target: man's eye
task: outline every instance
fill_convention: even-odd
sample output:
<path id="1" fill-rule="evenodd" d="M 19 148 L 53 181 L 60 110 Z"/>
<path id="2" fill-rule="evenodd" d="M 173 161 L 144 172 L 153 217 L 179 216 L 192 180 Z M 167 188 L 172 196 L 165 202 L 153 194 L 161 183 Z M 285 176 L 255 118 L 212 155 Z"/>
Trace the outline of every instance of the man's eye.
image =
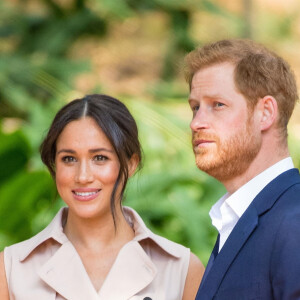
<path id="1" fill-rule="evenodd" d="M 198 111 L 200 106 L 198 105 L 194 105 L 196 106 L 192 106 L 191 108 L 193 112 Z"/>
<path id="2" fill-rule="evenodd" d="M 215 101 L 214 106 L 218 108 L 224 106 L 225 104 L 220 102 L 216 102 Z"/>
<path id="3" fill-rule="evenodd" d="M 66 163 L 75 162 L 76 161 L 75 157 L 71 156 L 64 156 L 63 158 L 62 156 L 62 161 Z"/>
<path id="4" fill-rule="evenodd" d="M 106 156 L 101 155 L 98 155 L 94 156 L 93 160 L 96 161 L 104 161 L 108 159 Z"/>

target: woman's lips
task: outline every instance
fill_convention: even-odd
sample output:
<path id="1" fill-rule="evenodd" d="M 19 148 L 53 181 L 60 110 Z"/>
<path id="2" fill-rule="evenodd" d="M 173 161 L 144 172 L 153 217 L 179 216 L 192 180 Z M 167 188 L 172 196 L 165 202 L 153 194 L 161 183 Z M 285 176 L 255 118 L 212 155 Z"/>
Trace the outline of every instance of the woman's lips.
<path id="1" fill-rule="evenodd" d="M 81 201 L 89 201 L 95 199 L 99 194 L 101 190 L 102 189 L 86 188 L 78 188 L 80 189 L 76 189 L 72 190 L 73 196 L 76 200 Z"/>

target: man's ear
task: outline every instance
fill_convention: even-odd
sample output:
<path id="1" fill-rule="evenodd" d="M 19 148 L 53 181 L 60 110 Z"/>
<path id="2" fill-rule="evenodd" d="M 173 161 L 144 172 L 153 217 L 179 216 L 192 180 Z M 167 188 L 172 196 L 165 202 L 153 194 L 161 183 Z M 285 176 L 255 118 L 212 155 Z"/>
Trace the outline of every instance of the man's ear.
<path id="1" fill-rule="evenodd" d="M 140 161 L 138 156 L 137 154 L 133 154 L 129 161 L 128 162 L 128 174 L 130 178 L 135 172 L 138 166 Z"/>
<path id="2" fill-rule="evenodd" d="M 276 122 L 278 114 L 278 107 L 276 99 L 273 97 L 269 95 L 259 99 L 257 107 L 258 111 L 259 109 L 260 123 L 260 127 L 261 131 L 264 131 L 268 129 Z"/>

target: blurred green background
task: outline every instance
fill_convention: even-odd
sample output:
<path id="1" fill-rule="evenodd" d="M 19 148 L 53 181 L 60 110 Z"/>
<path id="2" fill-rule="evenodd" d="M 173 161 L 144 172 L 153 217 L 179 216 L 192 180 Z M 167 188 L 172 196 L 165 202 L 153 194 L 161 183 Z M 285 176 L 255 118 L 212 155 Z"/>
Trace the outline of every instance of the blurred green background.
<path id="1" fill-rule="evenodd" d="M 6 246 L 30 237 L 46 226 L 63 203 L 58 197 L 52 180 L 39 158 L 38 147 L 47 130 L 56 111 L 67 102 L 90 93 L 106 93 L 124 101 L 137 120 L 144 154 L 144 168 L 133 177 L 129 183 L 124 204 L 135 208 L 154 232 L 187 246 L 206 264 L 216 236 L 208 215 L 209 208 L 224 192 L 224 188 L 214 180 L 196 169 L 190 142 L 189 122 L 191 115 L 187 102 L 188 89 L 182 74 L 182 63 L 184 55 L 196 46 L 222 38 L 241 37 L 251 38 L 265 44 L 286 58 L 293 67 L 298 79 L 300 75 L 300 4 L 298 0 L 240 0 L 234 1 L 216 0 L 16 0 L 0 1 L 0 251 Z M 295 165 L 300 167 L 300 136 L 299 107 L 297 107 L 290 124 L 289 135 L 291 152 Z"/>

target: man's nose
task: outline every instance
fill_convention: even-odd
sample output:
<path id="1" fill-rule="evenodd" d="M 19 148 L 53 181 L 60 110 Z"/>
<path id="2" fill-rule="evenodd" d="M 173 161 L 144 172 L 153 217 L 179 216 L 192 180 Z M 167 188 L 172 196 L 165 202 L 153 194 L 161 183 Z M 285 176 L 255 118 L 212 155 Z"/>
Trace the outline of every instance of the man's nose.
<path id="1" fill-rule="evenodd" d="M 196 132 L 202 129 L 206 129 L 209 128 L 209 114 L 207 109 L 203 108 L 199 108 L 195 114 L 194 115 L 192 120 L 190 124 L 190 127 L 193 132 Z"/>
<path id="2" fill-rule="evenodd" d="M 92 169 L 88 161 L 82 161 L 78 166 L 77 172 L 76 174 L 75 181 L 82 184 L 85 184 L 93 181 L 94 176 L 93 175 Z"/>

